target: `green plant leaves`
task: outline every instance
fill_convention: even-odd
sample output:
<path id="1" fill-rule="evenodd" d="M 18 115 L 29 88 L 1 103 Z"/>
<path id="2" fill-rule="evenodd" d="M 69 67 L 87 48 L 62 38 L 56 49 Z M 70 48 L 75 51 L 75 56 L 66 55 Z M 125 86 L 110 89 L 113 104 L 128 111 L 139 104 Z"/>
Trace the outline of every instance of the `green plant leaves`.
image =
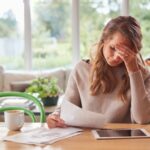
<path id="1" fill-rule="evenodd" d="M 62 94 L 62 91 L 60 87 L 58 86 L 57 82 L 58 82 L 57 78 L 51 77 L 52 78 L 40 77 L 34 80 L 33 81 L 30 86 L 26 89 L 26 92 L 34 94 L 32 93 L 38 93 L 38 97 L 40 98 L 49 97 L 53 97 L 58 96 L 61 92 Z"/>

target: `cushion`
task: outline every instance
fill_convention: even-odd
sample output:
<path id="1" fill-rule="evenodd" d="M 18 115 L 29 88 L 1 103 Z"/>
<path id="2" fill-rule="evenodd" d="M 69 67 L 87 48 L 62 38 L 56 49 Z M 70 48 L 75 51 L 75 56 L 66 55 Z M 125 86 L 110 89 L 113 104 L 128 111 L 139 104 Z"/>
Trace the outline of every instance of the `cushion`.
<path id="1" fill-rule="evenodd" d="M 34 79 L 38 77 L 48 77 L 48 78 L 52 77 L 56 77 L 58 80 L 58 84 L 63 91 L 65 91 L 66 83 L 66 70 L 63 68 L 59 68 L 51 70 L 46 70 L 38 72 L 27 72 L 23 71 L 21 72 L 9 71 L 5 72 L 3 76 L 4 80 L 3 80 L 4 82 L 3 91 L 12 91 L 10 90 L 17 91 L 24 90 L 29 84 Z M 69 74 L 68 72 L 67 74 Z"/>
<path id="2" fill-rule="evenodd" d="M 13 82 L 14 82 L 18 81 L 16 82 L 23 81 L 28 81 L 33 79 L 37 77 L 37 74 L 32 73 L 28 72 L 14 72 L 10 71 L 12 72 L 5 72 L 3 76 L 4 80 L 3 92 L 4 91 L 11 91 L 11 88 L 16 88 L 12 85 L 14 85 Z"/>
<path id="3" fill-rule="evenodd" d="M 19 81 L 11 82 L 10 85 L 11 91 L 17 91 L 24 92 L 29 85 L 31 84 L 32 80 L 28 80 L 30 81 Z"/>

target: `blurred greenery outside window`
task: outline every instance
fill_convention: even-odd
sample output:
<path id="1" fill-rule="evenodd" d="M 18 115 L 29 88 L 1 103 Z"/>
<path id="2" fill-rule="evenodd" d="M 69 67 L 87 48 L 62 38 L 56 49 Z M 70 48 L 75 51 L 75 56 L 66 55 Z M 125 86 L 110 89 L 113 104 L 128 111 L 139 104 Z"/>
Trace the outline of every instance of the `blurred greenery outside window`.
<path id="1" fill-rule="evenodd" d="M 115 17 L 118 16 L 120 12 L 120 8 L 118 0 L 81 0 L 80 3 L 80 52 L 81 58 L 89 58 L 90 51 L 94 43 L 95 44 L 100 38 L 101 32 L 104 26 L 110 19 Z"/>
<path id="2" fill-rule="evenodd" d="M 0 0 L 0 42 L 0 65 L 4 66 L 7 69 L 19 69 L 23 67 L 24 66 L 23 53 L 23 31 L 24 25 L 22 21 L 24 20 L 23 8 L 23 4 L 22 0 L 14 0 L 12 1 L 8 0 L 2 1 L 4 0 Z"/>
<path id="3" fill-rule="evenodd" d="M 31 7 L 32 35 L 32 39 L 33 61 L 33 69 L 45 69 L 58 67 L 65 66 L 71 64 L 72 52 L 72 45 L 71 32 L 72 34 L 71 27 L 71 1 L 65 0 L 50 0 L 52 1 L 44 0 L 32 0 L 31 3 Z"/>
<path id="4" fill-rule="evenodd" d="M 30 0 L 31 15 L 32 35 L 32 62 L 33 70 L 50 69 L 63 66 L 68 66 L 72 64 L 72 33 L 71 10 L 72 0 Z M 3 65 L 6 69 L 17 70 L 22 70 L 25 68 L 24 55 L 24 21 L 23 4 L 23 0 L 12 0 L 14 1 L 7 0 L 0 0 L 1 3 L 0 10 L 0 65 Z M 80 10 L 79 16 L 80 30 L 80 54 L 81 58 L 85 58 L 89 57 L 89 53 L 93 44 L 99 40 L 101 32 L 105 24 L 112 18 L 120 15 L 120 4 L 121 0 L 80 0 L 79 10 Z M 140 23 L 142 28 L 143 36 L 143 46 L 142 53 L 145 58 L 149 55 L 150 44 L 149 40 L 150 28 L 150 11 L 150 4 L 149 0 L 135 0 L 137 1 L 130 0 L 130 10 L 129 14 L 135 17 Z"/>
<path id="5" fill-rule="evenodd" d="M 143 39 L 142 44 L 143 42 L 143 47 L 141 51 L 142 54 L 144 58 L 150 57 L 150 39 L 149 41 L 150 33 L 150 1 L 148 0 L 130 0 L 130 15 L 134 16 L 140 23 L 143 35 Z"/>

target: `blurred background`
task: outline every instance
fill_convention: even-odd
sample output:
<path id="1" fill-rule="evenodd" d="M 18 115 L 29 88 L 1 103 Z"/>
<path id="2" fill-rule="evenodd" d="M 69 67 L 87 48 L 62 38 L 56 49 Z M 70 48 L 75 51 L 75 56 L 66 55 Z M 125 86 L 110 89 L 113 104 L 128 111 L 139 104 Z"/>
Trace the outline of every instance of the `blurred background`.
<path id="1" fill-rule="evenodd" d="M 131 15 L 135 17 L 140 23 L 142 28 L 143 36 L 143 43 L 142 54 L 144 58 L 150 57 L 150 44 L 149 40 L 150 30 L 150 0 L 11 0 L 13 1 L 7 0 L 0 0 L 0 64 L 7 70 L 44 70 L 62 67 L 67 67 L 71 66 L 76 63 L 79 59 L 84 58 L 88 58 L 91 47 L 96 41 L 98 41 L 102 30 L 104 26 L 111 18 L 116 17 L 120 15 Z"/>

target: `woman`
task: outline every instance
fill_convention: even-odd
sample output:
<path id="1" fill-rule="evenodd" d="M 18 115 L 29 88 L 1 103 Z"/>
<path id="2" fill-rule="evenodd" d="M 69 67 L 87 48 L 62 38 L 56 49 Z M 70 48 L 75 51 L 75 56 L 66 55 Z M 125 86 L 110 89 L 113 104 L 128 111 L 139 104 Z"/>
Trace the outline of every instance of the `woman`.
<path id="1" fill-rule="evenodd" d="M 69 101 L 85 110 L 86 110 L 103 114 L 107 118 L 107 122 L 114 122 L 121 123 L 125 122 L 132 123 L 139 123 L 141 124 L 150 122 L 150 74 L 145 68 L 140 54 L 142 37 L 141 30 L 140 26 L 136 19 L 130 16 L 120 16 L 114 19 L 113 19 L 107 23 L 103 30 L 100 41 L 97 45 L 96 51 L 93 53 L 91 59 L 86 61 L 80 61 L 76 66 L 72 72 L 69 79 L 67 88 L 65 94 L 65 99 L 69 100 Z M 48 116 L 47 121 L 49 128 L 56 127 L 64 127 L 65 125 L 64 121 L 59 117 L 60 113 L 58 108 L 55 113 Z"/>

